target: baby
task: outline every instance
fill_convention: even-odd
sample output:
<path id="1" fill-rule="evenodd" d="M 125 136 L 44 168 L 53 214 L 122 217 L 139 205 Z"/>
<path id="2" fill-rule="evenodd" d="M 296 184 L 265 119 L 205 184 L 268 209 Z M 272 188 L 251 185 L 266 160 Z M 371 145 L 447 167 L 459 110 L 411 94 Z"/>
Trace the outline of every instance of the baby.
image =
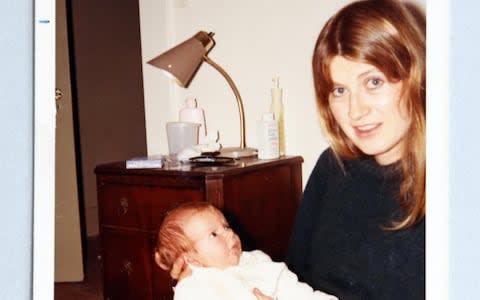
<path id="1" fill-rule="evenodd" d="M 241 242 L 237 235 L 229 226 L 223 214 L 211 204 L 206 202 L 188 202 L 169 212 L 163 221 L 158 234 L 157 246 L 155 252 L 155 261 L 163 269 L 167 271 L 171 270 L 176 259 L 182 256 L 192 270 L 191 275 L 184 278 L 175 287 L 174 300 L 196 299 L 223 300 L 257 300 L 252 291 L 256 287 L 265 295 L 279 300 L 328 299 L 333 300 L 338 298 L 319 291 L 315 291 L 305 283 L 299 282 L 297 276 L 286 267 L 285 263 L 273 262 L 269 256 L 261 251 L 255 250 L 250 252 L 242 251 Z"/>

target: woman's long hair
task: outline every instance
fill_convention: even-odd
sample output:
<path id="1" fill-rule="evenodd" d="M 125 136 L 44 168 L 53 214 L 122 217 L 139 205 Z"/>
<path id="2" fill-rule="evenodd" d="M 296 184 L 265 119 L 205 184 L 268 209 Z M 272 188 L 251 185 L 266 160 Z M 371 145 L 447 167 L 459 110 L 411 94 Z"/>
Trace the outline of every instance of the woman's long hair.
<path id="1" fill-rule="evenodd" d="M 392 221 L 391 229 L 400 229 L 409 227 L 415 224 L 425 216 L 425 135 L 426 131 L 425 118 L 425 27 L 424 15 L 418 14 L 418 10 L 413 13 L 402 3 L 391 0 L 365 0 L 352 3 L 344 7 L 326 23 L 317 40 L 312 61 L 314 83 L 318 106 L 324 131 L 334 151 L 338 157 L 349 159 L 359 157 L 364 155 L 343 132 L 334 118 L 329 106 L 329 95 L 333 87 L 330 71 L 330 63 L 335 56 L 342 56 L 348 59 L 370 64 L 382 71 L 390 82 L 403 81 L 402 101 L 406 101 L 406 106 L 412 121 L 405 138 L 405 148 L 400 164 L 403 176 L 400 188 L 400 204 L 404 213 L 404 219 Z"/>

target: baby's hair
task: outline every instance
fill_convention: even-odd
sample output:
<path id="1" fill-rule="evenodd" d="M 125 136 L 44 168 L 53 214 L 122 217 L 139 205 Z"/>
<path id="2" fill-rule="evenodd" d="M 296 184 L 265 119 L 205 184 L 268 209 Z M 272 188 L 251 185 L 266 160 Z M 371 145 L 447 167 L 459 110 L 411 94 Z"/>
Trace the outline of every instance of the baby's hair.
<path id="1" fill-rule="evenodd" d="M 183 229 L 186 219 L 190 218 L 193 214 L 209 210 L 216 213 L 221 213 L 217 208 L 210 203 L 201 201 L 184 203 L 173 209 L 168 212 L 167 213 L 158 231 L 157 240 L 155 251 L 155 260 L 159 267 L 167 271 L 171 270 L 174 263 L 177 258 L 184 253 L 191 251 L 195 251 L 192 241 L 187 236 Z"/>

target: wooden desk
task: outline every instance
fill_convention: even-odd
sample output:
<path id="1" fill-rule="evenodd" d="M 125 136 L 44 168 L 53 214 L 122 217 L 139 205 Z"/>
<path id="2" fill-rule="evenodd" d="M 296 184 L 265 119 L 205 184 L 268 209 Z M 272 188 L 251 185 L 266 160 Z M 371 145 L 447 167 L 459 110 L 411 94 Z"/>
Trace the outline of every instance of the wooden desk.
<path id="1" fill-rule="evenodd" d="M 184 165 L 159 169 L 125 169 L 125 161 L 101 165 L 96 167 L 100 232 L 100 255 L 102 263 L 104 298 L 112 300 L 123 299 L 172 299 L 171 279 L 168 274 L 155 265 L 153 254 L 157 230 L 165 213 L 180 202 L 191 201 L 207 201 L 212 203 L 223 211 L 234 229 L 239 233 L 244 249 L 260 249 L 271 255 L 273 259 L 280 260 L 285 254 L 302 189 L 301 157 L 297 156 L 268 160 L 259 160 L 255 158 L 242 159 L 234 166 L 210 166 Z"/>

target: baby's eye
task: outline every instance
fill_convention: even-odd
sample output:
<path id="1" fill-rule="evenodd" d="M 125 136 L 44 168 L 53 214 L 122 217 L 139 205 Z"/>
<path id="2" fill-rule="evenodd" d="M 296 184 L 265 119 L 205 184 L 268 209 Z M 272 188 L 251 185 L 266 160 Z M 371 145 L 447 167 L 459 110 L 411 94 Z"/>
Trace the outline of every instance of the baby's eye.
<path id="1" fill-rule="evenodd" d="M 218 236 L 217 232 L 213 231 L 214 232 L 211 232 L 209 236 L 210 238 L 214 238 Z"/>
<path id="2" fill-rule="evenodd" d="M 370 89 L 376 89 L 382 86 L 384 82 L 385 81 L 380 78 L 376 77 L 372 77 L 374 78 L 369 78 L 366 83 L 367 88 Z"/>
<path id="3" fill-rule="evenodd" d="M 345 88 L 341 87 L 337 87 L 333 89 L 332 92 L 331 92 L 334 97 L 341 97 L 345 92 Z"/>

